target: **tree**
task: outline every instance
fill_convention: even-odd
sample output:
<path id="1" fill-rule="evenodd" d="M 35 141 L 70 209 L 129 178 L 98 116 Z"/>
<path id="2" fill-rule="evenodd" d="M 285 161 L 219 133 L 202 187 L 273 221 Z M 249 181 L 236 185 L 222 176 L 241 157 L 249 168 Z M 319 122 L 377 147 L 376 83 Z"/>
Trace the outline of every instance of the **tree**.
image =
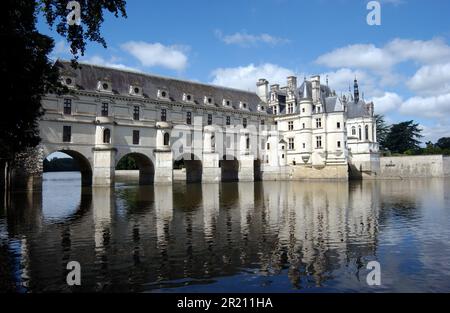
<path id="1" fill-rule="evenodd" d="M 4 169 L 7 163 L 11 165 L 18 154 L 40 143 L 38 121 L 42 114 L 41 100 L 42 96 L 52 90 L 57 93 L 66 91 L 58 81 L 58 72 L 48 57 L 54 46 L 54 39 L 39 33 L 36 28 L 38 12 L 42 12 L 48 24 L 52 27 L 56 25 L 57 32 L 68 40 L 73 56 L 73 66 L 77 66 L 76 61 L 79 55 L 84 55 L 87 41 L 97 42 L 106 47 L 105 39 L 100 35 L 100 28 L 103 21 L 103 14 L 104 10 L 111 12 L 117 17 L 120 13 L 125 18 L 125 0 L 111 0 L 105 1 L 79 0 L 81 24 L 69 26 L 66 19 L 72 8 L 67 9 L 68 0 L 3 0 L 0 16 L 0 33 L 2 44 L 0 50 L 1 77 L 7 80 L 1 84 L 2 104 L 3 111 L 0 115 L 0 168 Z"/>
<path id="2" fill-rule="evenodd" d="M 380 146 L 380 149 L 383 150 L 386 148 L 386 138 L 390 130 L 390 126 L 387 125 L 384 119 L 384 115 L 377 115 L 379 114 L 375 115 L 376 120 L 377 140 Z"/>
<path id="3" fill-rule="evenodd" d="M 436 146 L 437 146 L 442 149 L 450 149 L 450 137 L 445 137 L 441 138 L 437 141 Z"/>
<path id="4" fill-rule="evenodd" d="M 408 121 L 392 125 L 389 132 L 386 137 L 385 144 L 386 148 L 395 153 L 405 153 L 407 150 L 409 154 L 420 149 L 420 140 L 423 136 L 421 135 L 422 129 L 420 129 L 418 124 L 414 123 L 414 121 Z"/>

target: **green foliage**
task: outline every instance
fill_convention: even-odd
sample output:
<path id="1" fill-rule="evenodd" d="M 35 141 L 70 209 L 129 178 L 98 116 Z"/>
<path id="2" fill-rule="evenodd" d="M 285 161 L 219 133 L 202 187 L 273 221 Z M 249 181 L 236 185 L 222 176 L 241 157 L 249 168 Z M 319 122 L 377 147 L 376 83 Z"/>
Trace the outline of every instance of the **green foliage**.
<path id="1" fill-rule="evenodd" d="M 420 129 L 418 124 L 413 121 L 408 121 L 392 125 L 389 132 L 386 137 L 385 143 L 385 147 L 394 153 L 406 153 L 413 154 L 417 153 L 420 149 L 420 140 L 423 136 L 421 135 L 422 129 Z"/>
<path id="2" fill-rule="evenodd" d="M 385 150 L 386 146 L 386 139 L 388 134 L 390 130 L 390 126 L 387 125 L 384 119 L 384 115 L 375 115 L 376 120 L 377 138 L 381 150 Z"/>
<path id="3" fill-rule="evenodd" d="M 450 149 L 450 137 L 444 137 L 442 138 L 441 138 L 437 141 L 436 146 L 442 149 Z"/>
<path id="4" fill-rule="evenodd" d="M 79 0 L 81 7 L 81 25 L 68 26 L 66 19 L 70 11 L 66 7 L 69 0 L 3 0 L 0 16 L 0 32 L 2 43 L 0 50 L 1 77 L 7 80 L 1 84 L 2 104 L 3 110 L 0 116 L 0 159 L 1 163 L 13 161 L 17 154 L 39 144 L 40 140 L 38 126 L 38 121 L 42 114 L 41 99 L 43 95 L 51 91 L 59 93 L 68 91 L 58 82 L 58 72 L 48 57 L 54 46 L 54 39 L 39 33 L 36 28 L 38 11 L 43 13 L 47 22 L 51 26 L 56 25 L 56 31 L 69 42 L 75 61 L 79 53 L 83 55 L 87 41 L 94 41 L 106 46 L 105 40 L 100 34 L 100 28 L 103 21 L 103 12 L 108 11 L 113 13 L 116 17 L 120 15 L 126 17 L 124 0 L 93 1 L 87 0 Z"/>
<path id="5" fill-rule="evenodd" d="M 52 158 L 50 161 L 46 159 L 44 160 L 43 167 L 44 172 L 66 172 L 79 171 L 79 167 L 76 161 L 72 158 Z"/>
<path id="6" fill-rule="evenodd" d="M 131 156 L 124 156 L 119 162 L 116 168 L 116 170 L 137 170 L 139 169 L 133 157 Z"/>

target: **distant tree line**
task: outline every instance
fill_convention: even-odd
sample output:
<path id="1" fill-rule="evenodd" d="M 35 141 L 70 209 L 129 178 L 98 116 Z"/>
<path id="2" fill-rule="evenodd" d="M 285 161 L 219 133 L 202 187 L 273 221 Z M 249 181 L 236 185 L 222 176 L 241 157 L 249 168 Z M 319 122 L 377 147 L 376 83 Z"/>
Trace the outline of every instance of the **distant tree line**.
<path id="1" fill-rule="evenodd" d="M 51 160 L 45 159 L 43 163 L 43 171 L 46 172 L 70 172 L 79 171 L 79 167 L 77 163 L 74 159 L 70 158 L 52 158 Z"/>
<path id="2" fill-rule="evenodd" d="M 441 138 L 435 143 L 430 141 L 426 143 L 426 147 L 421 147 L 422 131 L 418 124 L 413 121 L 407 121 L 396 124 L 390 125 L 386 123 L 383 115 L 376 115 L 377 133 L 377 138 L 380 145 L 380 151 L 385 155 L 433 155 L 437 154 L 450 155 L 450 137 L 445 137 Z"/>

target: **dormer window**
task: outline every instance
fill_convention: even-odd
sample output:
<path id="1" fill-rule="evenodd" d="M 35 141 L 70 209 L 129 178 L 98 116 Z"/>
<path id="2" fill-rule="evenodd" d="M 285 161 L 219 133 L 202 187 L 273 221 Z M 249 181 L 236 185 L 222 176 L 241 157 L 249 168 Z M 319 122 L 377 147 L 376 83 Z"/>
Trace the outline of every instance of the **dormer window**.
<path id="1" fill-rule="evenodd" d="M 240 102 L 240 108 L 246 110 L 248 109 L 248 107 L 247 103 L 243 102 Z"/>
<path id="2" fill-rule="evenodd" d="M 193 102 L 193 96 L 190 94 L 188 94 L 184 93 L 183 96 L 183 101 L 186 102 Z"/>
<path id="3" fill-rule="evenodd" d="M 204 101 L 204 103 L 208 105 L 212 105 L 213 103 L 213 99 L 214 98 L 210 97 L 205 96 Z"/>
<path id="4" fill-rule="evenodd" d="M 231 101 L 226 99 L 223 99 L 223 106 L 226 107 L 231 107 Z"/>
<path id="5" fill-rule="evenodd" d="M 75 88 L 75 79 L 71 77 L 63 77 L 62 80 L 62 82 L 66 87 L 71 88 Z"/>
<path id="6" fill-rule="evenodd" d="M 112 92 L 112 87 L 110 82 L 104 81 L 99 81 L 97 85 L 97 90 L 103 92 Z"/>
<path id="7" fill-rule="evenodd" d="M 131 85 L 129 89 L 129 94 L 135 96 L 142 96 L 143 94 L 142 88 L 138 86 L 132 85 Z"/>
<path id="8" fill-rule="evenodd" d="M 158 98 L 163 99 L 168 99 L 169 95 L 168 91 L 164 89 L 159 89 L 158 92 Z"/>

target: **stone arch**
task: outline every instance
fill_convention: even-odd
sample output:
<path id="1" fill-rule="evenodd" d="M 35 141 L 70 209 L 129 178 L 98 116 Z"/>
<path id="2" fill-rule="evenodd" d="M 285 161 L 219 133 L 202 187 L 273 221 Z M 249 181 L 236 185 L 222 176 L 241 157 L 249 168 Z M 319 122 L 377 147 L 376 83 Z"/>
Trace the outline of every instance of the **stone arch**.
<path id="1" fill-rule="evenodd" d="M 139 185 L 149 185 L 153 184 L 154 180 L 155 173 L 155 169 L 153 161 L 149 157 L 142 153 L 136 152 L 131 152 L 129 153 L 123 154 L 119 157 L 116 160 L 115 168 L 117 169 L 118 164 L 123 158 L 128 157 L 134 160 L 136 164 L 139 171 Z"/>
<path id="2" fill-rule="evenodd" d="M 186 178 L 185 179 L 187 183 L 194 183 L 202 181 L 203 169 L 203 165 L 201 159 L 192 153 L 185 153 L 177 158 L 174 162 L 174 170 L 180 170 L 185 171 Z"/>
<path id="3" fill-rule="evenodd" d="M 74 159 L 78 165 L 79 171 L 81 174 L 81 183 L 82 187 L 87 187 L 92 186 L 93 174 L 91 162 L 89 160 L 86 156 L 80 152 L 74 150 L 58 149 L 60 150 L 55 150 L 50 153 L 48 153 L 44 160 L 49 156 L 53 154 L 54 153 L 59 152 L 67 155 Z"/>
<path id="4" fill-rule="evenodd" d="M 262 162 L 260 158 L 254 160 L 254 181 L 261 181 L 262 179 L 262 170 L 261 166 Z"/>
<path id="5" fill-rule="evenodd" d="M 239 162 L 236 157 L 228 155 L 224 155 L 222 159 L 222 160 L 219 161 L 219 166 L 221 170 L 221 178 L 222 182 L 232 182 L 239 181 Z"/>

